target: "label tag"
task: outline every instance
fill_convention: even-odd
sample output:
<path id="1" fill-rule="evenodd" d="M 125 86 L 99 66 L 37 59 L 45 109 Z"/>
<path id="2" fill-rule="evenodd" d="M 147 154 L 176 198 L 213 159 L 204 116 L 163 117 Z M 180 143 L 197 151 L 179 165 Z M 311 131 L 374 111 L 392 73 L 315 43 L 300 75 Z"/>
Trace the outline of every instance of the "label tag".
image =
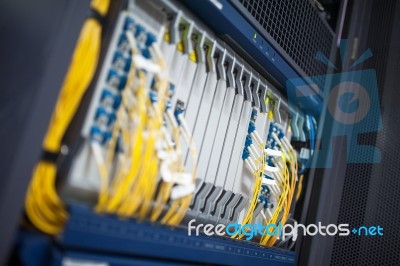
<path id="1" fill-rule="evenodd" d="M 300 159 L 303 159 L 308 160 L 310 157 L 310 150 L 306 148 L 302 148 L 300 152 L 300 156 L 299 154 Z"/>

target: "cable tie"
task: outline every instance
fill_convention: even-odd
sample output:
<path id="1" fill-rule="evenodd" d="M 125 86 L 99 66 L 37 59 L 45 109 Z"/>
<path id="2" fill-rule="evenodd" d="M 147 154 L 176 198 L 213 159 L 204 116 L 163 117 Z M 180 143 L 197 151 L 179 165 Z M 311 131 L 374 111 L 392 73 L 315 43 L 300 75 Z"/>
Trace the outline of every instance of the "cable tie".
<path id="1" fill-rule="evenodd" d="M 42 153 L 41 160 L 53 163 L 55 163 L 57 162 L 59 158 L 61 153 L 59 152 L 52 152 L 45 150 L 43 150 Z"/>
<path id="2" fill-rule="evenodd" d="M 101 25 L 105 25 L 105 16 L 104 16 L 97 10 L 93 8 L 92 9 L 91 7 L 90 12 L 89 18 L 91 18 L 95 20 Z"/>

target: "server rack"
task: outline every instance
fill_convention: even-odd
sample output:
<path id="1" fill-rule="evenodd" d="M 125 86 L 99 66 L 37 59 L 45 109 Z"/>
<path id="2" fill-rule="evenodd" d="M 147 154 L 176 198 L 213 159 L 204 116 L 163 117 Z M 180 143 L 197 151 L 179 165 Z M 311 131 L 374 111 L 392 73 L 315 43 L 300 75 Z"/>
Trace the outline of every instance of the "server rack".
<path id="1" fill-rule="evenodd" d="M 388 1 L 384 3 L 376 1 L 349 1 L 342 15 L 343 30 L 340 38 L 348 40 L 347 50 L 355 53 L 349 53 L 345 59 L 345 63 L 351 63 L 366 50 L 371 49 L 373 57 L 363 63 L 358 69 L 372 69 L 376 70 L 382 128 L 374 132 L 359 134 L 358 139 L 359 144 L 376 146 L 382 158 L 376 163 L 347 163 L 344 157 L 347 143 L 345 139 L 337 139 L 335 155 L 338 159 L 333 169 L 318 169 L 315 175 L 319 177 L 314 186 L 320 187 L 315 194 L 311 194 L 309 212 L 307 216 L 308 222 L 324 221 L 328 223 L 348 223 L 354 227 L 361 225 L 369 226 L 378 224 L 384 228 L 384 235 L 380 237 L 364 237 L 356 235 L 346 237 L 322 238 L 324 237 L 305 238 L 299 249 L 299 263 L 305 265 L 314 263 L 322 265 L 335 265 L 352 264 L 356 265 L 377 264 L 387 265 L 394 264 L 398 261 L 398 254 L 395 250 L 394 239 L 398 234 L 395 223 L 398 212 L 398 205 L 394 206 L 392 202 L 397 202 L 397 196 L 390 193 L 391 189 L 397 189 L 398 185 L 393 162 L 398 161 L 393 151 L 399 146 L 397 140 L 392 137 L 398 129 L 394 124 L 394 113 L 398 108 L 394 101 L 398 92 L 392 85 L 398 81 L 398 76 L 394 74 L 399 68 L 397 63 L 398 51 L 399 46 L 397 21 L 400 4 L 396 1 Z M 385 17 L 384 21 L 377 18 Z"/>
<path id="2" fill-rule="evenodd" d="M 272 65 L 277 64 L 281 64 L 281 67 L 285 69 L 281 74 L 278 66 L 275 71 L 270 68 L 269 72 L 273 73 L 272 76 L 272 80 L 278 79 L 282 83 L 284 77 L 292 77 L 296 75 L 287 64 L 285 61 L 280 58 L 277 52 L 275 52 L 273 48 L 265 46 L 260 48 L 262 52 L 265 47 L 267 48 L 270 53 L 270 58 Z M 257 248 L 254 252 L 250 249 L 244 249 L 238 248 L 237 252 L 242 252 L 246 255 L 250 254 L 247 252 L 253 253 L 250 255 L 257 256 L 261 256 L 265 257 L 266 256 L 271 259 L 283 262 L 293 262 L 292 254 L 288 257 L 278 252 L 279 255 L 272 254 L 272 256 L 268 253 L 257 251 Z M 255 44 L 258 45 L 257 41 L 264 43 L 261 37 L 257 38 L 253 38 L 252 42 L 256 41 Z M 227 15 L 239 14 L 232 9 L 228 11 Z M 67 228 L 66 235 L 61 239 L 68 239 L 70 235 Z M 71 222 L 73 225 L 74 217 L 74 210 L 71 210 L 72 215 Z M 235 35 L 235 31 L 234 29 L 230 35 Z M 244 20 L 243 22 L 244 25 L 249 25 Z M 216 263 L 212 259 L 211 263 Z M 229 7 L 229 3 L 225 5 Z M 236 18 L 240 19 L 240 15 Z M 313 108 L 318 109 L 318 106 Z M 236 263 L 239 262 L 240 264 L 240 261 L 236 261 Z M 258 68 L 262 70 L 259 66 Z M 83 214 L 78 215 L 82 216 Z M 235 261 L 233 260 L 232 263 Z"/>
<path id="3" fill-rule="evenodd" d="M 311 200 L 309 202 L 318 202 L 315 206 L 311 203 L 309 208 L 302 212 L 307 215 L 306 221 L 310 222 L 318 219 L 329 221 L 334 221 L 336 218 L 336 211 L 342 212 L 343 214 L 344 211 L 338 208 L 343 208 L 345 207 L 340 207 L 336 204 L 336 200 L 340 197 L 340 191 L 344 184 L 340 182 L 346 182 L 345 180 L 343 181 L 344 171 L 335 169 L 331 171 L 327 170 L 324 171 L 324 175 L 329 176 L 333 176 L 337 177 L 334 182 L 336 183 L 335 185 L 338 189 L 338 191 L 332 189 L 332 183 L 327 182 L 325 177 L 322 181 L 317 180 L 313 183 L 309 185 L 314 187 L 308 191 L 307 197 Z M 314 261 L 319 261 L 322 263 L 322 257 L 318 260 L 312 256 L 321 256 L 314 252 L 316 249 L 312 247 L 321 246 L 321 243 L 326 243 L 324 239 L 307 239 L 307 238 L 302 241 L 302 244 L 297 246 L 297 254 L 300 254 L 300 259 L 299 263 L 302 263 Z M 366 10 L 364 9 L 372 10 L 371 5 L 366 4 L 365 8 L 360 8 L 356 3 L 353 7 L 353 10 Z M 325 254 L 331 254 L 331 248 L 333 244 L 330 240 L 325 249 L 324 247 Z M 322 205 L 327 204 L 332 207 L 337 208 L 334 212 L 328 215 L 325 210 L 332 210 L 332 208 L 325 207 L 321 207 L 321 202 Z M 83 254 L 79 255 L 78 253 L 70 257 L 83 257 L 88 256 Z M 344 154 L 345 149 L 343 148 L 336 152 Z M 291 261 L 292 255 L 288 255 L 285 260 Z M 88 213 L 83 212 L 76 217 L 81 217 Z M 334 244 L 333 249 L 337 250 L 339 244 Z M 383 9 L 381 14 L 386 14 L 388 10 Z M 341 165 L 345 166 L 345 161 L 341 162 L 337 162 Z M 72 210 L 72 214 L 75 211 L 78 213 L 83 210 Z M 70 239 L 69 245 L 73 245 L 74 241 Z M 357 23 L 355 22 L 350 23 L 350 25 L 354 25 Z M 131 265 L 134 263 L 126 262 L 126 264 Z M 58 251 L 54 251 L 54 254 L 59 254 Z M 359 18 L 363 16 L 351 16 Z M 316 172 L 317 175 L 321 174 L 321 172 Z M 210 263 L 216 262 L 214 261 L 207 261 Z M 316 201 L 312 199 L 318 198 L 319 199 Z M 350 32 L 348 36 L 353 36 Z M 343 141 L 342 144 L 337 146 L 342 147 Z M 68 237 L 66 240 L 68 246 Z M 311 254 L 311 257 L 308 257 L 308 254 Z M 392 2 L 391 5 L 396 6 Z M 333 258 L 331 262 L 335 262 Z M 352 33 L 356 36 L 358 34 Z M 235 5 L 238 5 L 237 1 Z M 275 75 L 279 77 L 279 74 Z M 340 241 L 339 239 L 334 241 Z M 328 255 L 326 258 L 330 258 Z M 123 265 L 123 262 L 119 262 Z M 350 6 L 347 7 L 350 9 Z M 335 193 L 332 191 L 336 191 Z M 331 197 L 328 199 L 326 198 Z"/>
<path id="4" fill-rule="evenodd" d="M 243 251 L 243 255 L 248 256 L 259 257 L 264 259 L 266 257 L 272 261 L 275 261 L 279 263 L 293 263 L 294 259 L 293 254 L 288 253 L 288 255 L 286 255 L 280 251 L 275 251 L 278 253 L 268 253 L 262 252 L 256 248 L 254 252 L 251 247 L 241 249 L 243 248 L 235 248 L 230 252 L 242 253 Z M 270 58 L 275 63 L 287 64 L 279 57 L 278 53 L 274 52 L 272 47 L 269 47 L 271 53 Z M 286 69 L 284 75 L 295 75 L 291 68 L 286 65 L 281 65 Z M 74 235 L 69 233 L 68 228 L 65 234 L 62 238 L 64 240 Z M 232 263 L 245 263 L 245 261 L 237 260 L 232 260 Z M 71 224 L 73 224 L 74 218 L 74 209 L 72 209 L 71 212 L 72 213 Z M 279 76 L 283 76 L 277 72 L 276 75 L 273 75 L 273 80 Z M 216 260 L 210 260 L 209 263 L 216 263 Z M 263 42 L 260 36 L 257 41 Z M 60 241 L 61 245 L 64 245 L 63 241 Z M 76 217 L 84 215 L 85 214 L 80 214 Z M 234 14 L 232 9 L 230 14 Z M 230 251 L 232 248 L 227 247 Z M 66 245 L 64 246 L 68 246 L 68 240 Z M 28 246 L 28 252 L 29 250 L 29 244 Z M 202 260 L 198 262 L 203 262 Z M 261 69 L 263 68 L 258 68 Z M 282 78 L 281 79 L 282 82 Z"/>

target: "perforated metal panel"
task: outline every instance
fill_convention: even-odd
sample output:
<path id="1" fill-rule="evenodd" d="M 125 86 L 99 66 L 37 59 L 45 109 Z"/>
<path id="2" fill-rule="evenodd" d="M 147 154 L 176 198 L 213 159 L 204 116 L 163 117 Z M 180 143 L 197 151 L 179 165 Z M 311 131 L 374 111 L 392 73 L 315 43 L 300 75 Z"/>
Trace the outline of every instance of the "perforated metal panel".
<path id="1" fill-rule="evenodd" d="M 374 55 L 364 68 L 372 68 L 376 70 L 378 82 L 383 127 L 381 131 L 360 136 L 359 143 L 375 145 L 381 152 L 382 158 L 380 164 L 351 164 L 347 166 L 342 196 L 340 203 L 340 209 L 337 223 L 349 223 L 350 227 L 379 225 L 384 228 L 382 237 L 352 235 L 345 237 L 336 236 L 331 257 L 331 265 L 399 265 L 400 261 L 399 243 L 400 233 L 398 228 L 400 217 L 399 193 L 400 189 L 400 159 L 399 155 L 400 145 L 400 123 L 399 108 L 400 91 L 398 87 L 400 80 L 399 74 L 400 68 L 400 30 L 397 25 L 400 21 L 400 2 L 393 0 L 384 1 L 378 0 L 373 0 L 372 9 L 368 33 L 367 47 L 371 49 Z"/>
<path id="2" fill-rule="evenodd" d="M 326 66 L 315 60 L 316 53 L 319 51 L 329 57 L 334 38 L 334 34 L 326 23 L 320 17 L 312 5 L 308 0 L 230 0 L 250 21 L 257 24 L 262 29 L 264 34 L 268 41 L 275 42 L 279 51 L 287 61 L 291 63 L 298 72 L 301 70 L 307 75 L 312 76 L 326 73 Z"/>

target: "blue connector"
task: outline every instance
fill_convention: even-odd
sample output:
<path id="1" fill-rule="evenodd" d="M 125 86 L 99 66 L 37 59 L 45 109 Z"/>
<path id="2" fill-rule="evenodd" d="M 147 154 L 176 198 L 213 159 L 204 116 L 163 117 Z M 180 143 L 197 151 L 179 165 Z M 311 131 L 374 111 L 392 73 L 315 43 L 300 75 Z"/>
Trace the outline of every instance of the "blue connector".
<path id="1" fill-rule="evenodd" d="M 152 90 L 150 90 L 149 93 L 149 97 L 152 104 L 156 103 L 158 100 L 156 92 Z"/>
<path id="2" fill-rule="evenodd" d="M 254 108 L 252 111 L 251 118 L 251 120 L 255 121 L 257 117 L 257 112 Z"/>
<path id="3" fill-rule="evenodd" d="M 115 113 L 112 112 L 112 113 L 107 112 L 104 108 L 99 107 L 96 111 L 95 118 L 96 121 L 101 125 L 101 124 L 105 125 L 110 126 L 113 124 L 116 119 L 116 117 Z"/>
<path id="4" fill-rule="evenodd" d="M 141 52 L 144 58 L 145 57 L 147 59 L 151 59 L 151 55 L 149 50 L 146 48 L 144 49 L 142 49 Z"/>
<path id="5" fill-rule="evenodd" d="M 169 99 L 166 103 L 166 110 L 170 110 L 172 107 L 172 103 Z"/>
<path id="6" fill-rule="evenodd" d="M 118 48 L 121 52 L 125 54 L 125 53 L 129 53 L 131 50 L 131 48 L 128 40 L 125 34 L 121 34 L 119 38 L 118 44 Z"/>
<path id="7" fill-rule="evenodd" d="M 266 160 L 267 164 L 270 166 L 275 166 L 275 165 L 272 160 L 272 157 L 268 156 Z"/>
<path id="8" fill-rule="evenodd" d="M 261 189 L 262 189 L 263 194 L 269 194 L 270 192 L 270 190 L 268 186 L 264 184 L 263 184 Z"/>
<path id="9" fill-rule="evenodd" d="M 184 112 L 183 103 L 182 103 L 178 101 L 177 105 L 174 112 L 175 119 L 176 119 L 179 126 L 181 125 L 181 122 L 179 118 L 180 117 L 178 116 Z"/>
<path id="10" fill-rule="evenodd" d="M 124 88 L 126 84 L 127 78 L 128 77 L 119 75 L 114 69 L 111 69 L 109 72 L 107 80 L 107 83 L 112 87 L 116 88 L 120 90 L 124 89 Z"/>
<path id="11" fill-rule="evenodd" d="M 99 107 L 96 111 L 95 116 L 95 120 L 101 120 L 103 119 L 108 121 L 108 119 L 109 113 L 103 108 Z"/>
<path id="12" fill-rule="evenodd" d="M 121 99 L 121 95 L 116 95 L 110 91 L 106 89 L 105 88 L 102 92 L 101 98 L 100 102 L 101 102 L 103 106 L 108 107 L 110 106 L 111 107 L 115 110 L 117 110 L 119 107 L 121 103 L 122 97 Z"/>
<path id="13" fill-rule="evenodd" d="M 245 141 L 245 148 L 246 148 L 252 145 L 252 140 L 250 136 L 248 135 L 247 134 Z"/>
<path id="14" fill-rule="evenodd" d="M 109 127 L 113 125 L 112 124 L 116 121 L 116 117 L 115 113 L 110 113 L 108 116 L 108 122 L 107 124 Z"/>
<path id="15" fill-rule="evenodd" d="M 279 139 L 282 139 L 285 135 L 283 131 L 277 126 L 273 123 L 271 123 L 269 130 L 270 135 L 272 133 L 276 133 Z M 271 135 L 267 136 L 270 137 L 270 136 Z"/>
<path id="16" fill-rule="evenodd" d="M 269 130 L 269 133 L 276 132 L 277 132 L 278 129 L 277 128 L 274 123 L 271 123 Z"/>
<path id="17" fill-rule="evenodd" d="M 147 32 L 146 32 L 144 27 L 140 25 L 137 25 L 135 36 L 136 41 L 138 49 L 139 49 L 142 53 L 145 48 L 147 50 L 146 42 L 147 38 Z"/>
<path id="18" fill-rule="evenodd" d="M 124 31 L 131 31 L 135 33 L 136 25 L 135 27 L 135 22 L 132 18 L 128 17 L 125 20 L 124 27 Z"/>
<path id="19" fill-rule="evenodd" d="M 106 89 L 103 89 L 102 93 L 101 98 L 100 100 L 103 106 L 112 106 L 114 103 L 115 99 L 115 95 L 110 91 Z"/>
<path id="20" fill-rule="evenodd" d="M 113 61 L 113 65 L 115 68 L 125 72 L 128 72 L 131 66 L 131 59 L 129 58 L 124 57 L 124 56 L 120 51 L 116 51 L 114 55 Z"/>
<path id="21" fill-rule="evenodd" d="M 251 122 L 249 123 L 248 132 L 249 134 L 253 133 L 256 129 L 256 127 L 254 123 L 255 122 Z"/>
<path id="22" fill-rule="evenodd" d="M 114 97 L 114 101 L 113 106 L 114 110 L 117 110 L 121 104 L 122 99 L 121 95 L 117 95 L 115 96 Z"/>
<path id="23" fill-rule="evenodd" d="M 265 209 L 268 208 L 269 201 L 270 200 L 262 195 L 259 195 L 258 199 L 260 203 L 264 203 L 264 207 Z"/>
<path id="24" fill-rule="evenodd" d="M 112 135 L 112 133 L 108 131 L 106 132 L 104 132 L 103 135 L 103 142 L 101 143 L 105 144 L 111 139 Z"/>
<path id="25" fill-rule="evenodd" d="M 141 35 L 141 34 L 146 33 L 145 29 L 142 25 L 138 24 L 136 27 L 136 31 L 134 35 L 136 39 L 137 38 Z"/>
<path id="26" fill-rule="evenodd" d="M 149 47 L 154 43 L 156 42 L 156 38 L 153 34 L 149 33 L 147 35 L 146 43 L 145 43 L 147 47 Z"/>
<path id="27" fill-rule="evenodd" d="M 263 176 L 267 179 L 274 180 L 272 177 L 266 174 Z"/>
<path id="28" fill-rule="evenodd" d="M 103 134 L 99 128 L 95 126 L 93 126 L 90 131 L 90 133 L 91 139 L 100 143 L 103 143 Z"/>
<path id="29" fill-rule="evenodd" d="M 250 156 L 250 154 L 248 150 L 246 149 L 248 148 L 244 148 L 243 151 L 242 156 L 242 160 L 245 160 L 249 158 Z"/>
<path id="30" fill-rule="evenodd" d="M 168 99 L 166 103 L 166 110 L 170 110 L 172 107 L 172 105 L 171 98 L 174 93 L 175 88 L 174 84 L 170 83 L 169 84 L 169 92 Z"/>
<path id="31" fill-rule="evenodd" d="M 170 83 L 169 86 L 169 91 L 171 97 L 174 93 L 175 91 L 175 85 L 172 83 Z"/>
<path id="32" fill-rule="evenodd" d="M 275 149 L 273 148 L 278 147 L 280 149 L 279 145 L 276 142 L 272 137 L 271 135 L 268 135 L 266 146 L 266 148 L 268 148 Z"/>

